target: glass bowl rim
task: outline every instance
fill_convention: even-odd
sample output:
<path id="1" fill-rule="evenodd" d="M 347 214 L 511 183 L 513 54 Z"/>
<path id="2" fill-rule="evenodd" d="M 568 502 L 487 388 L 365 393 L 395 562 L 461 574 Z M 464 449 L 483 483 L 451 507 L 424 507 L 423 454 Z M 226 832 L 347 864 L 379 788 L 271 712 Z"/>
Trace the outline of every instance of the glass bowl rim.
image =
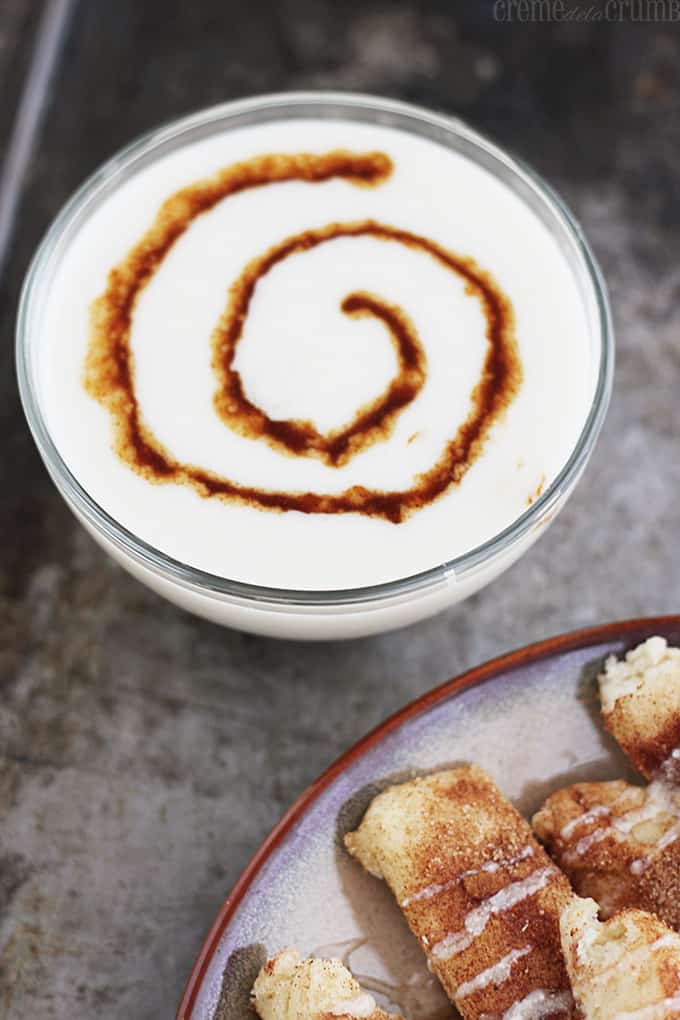
<path id="1" fill-rule="evenodd" d="M 570 492 L 590 456 L 605 417 L 613 385 L 614 333 L 606 285 L 598 264 L 580 226 L 561 198 L 535 171 L 458 118 L 398 100 L 363 93 L 319 90 L 270 93 L 224 102 L 175 119 L 134 139 L 94 171 L 66 202 L 43 237 L 26 274 L 19 303 L 16 334 L 16 367 L 21 399 L 30 430 L 49 473 L 60 494 L 85 522 L 120 552 L 165 581 L 208 596 L 274 609 L 348 608 L 369 603 L 380 603 L 404 595 L 420 595 L 451 579 L 457 579 L 499 556 L 517 543 L 550 512 L 564 492 Z M 328 107 L 340 108 L 411 119 L 444 133 L 455 134 L 502 164 L 540 199 L 571 241 L 582 264 L 596 303 L 599 341 L 599 368 L 591 406 L 576 444 L 559 473 L 541 495 L 507 527 L 469 551 L 416 574 L 373 585 L 341 589 L 297 589 L 277 588 L 233 580 L 188 565 L 162 552 L 120 524 L 103 509 L 73 475 L 51 437 L 40 406 L 29 354 L 30 322 L 40 284 L 58 240 L 74 218 L 114 174 L 123 173 L 159 146 L 218 121 L 275 109 L 292 116 L 308 107 L 322 115 Z"/>

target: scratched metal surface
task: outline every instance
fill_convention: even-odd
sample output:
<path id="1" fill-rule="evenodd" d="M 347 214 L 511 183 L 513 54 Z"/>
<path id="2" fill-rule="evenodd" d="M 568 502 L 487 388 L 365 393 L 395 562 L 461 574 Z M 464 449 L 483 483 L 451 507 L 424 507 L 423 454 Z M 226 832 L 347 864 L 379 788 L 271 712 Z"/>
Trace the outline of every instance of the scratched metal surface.
<path id="1" fill-rule="evenodd" d="M 261 839 L 300 791 L 346 747 L 397 707 L 464 668 L 536 638 L 608 619 L 677 610 L 680 599 L 677 493 L 680 489 L 680 276 L 680 34 L 675 24 L 506 24 L 494 21 L 487 0 L 252 0 L 248 4 L 211 0 L 195 4 L 172 0 L 77 0 L 18 195 L 18 218 L 0 285 L 0 819 L 0 1018 L 171 1017 L 196 951 L 226 892 Z M 568 199 L 593 243 L 611 287 L 619 344 L 614 398 L 605 430 L 588 472 L 557 523 L 529 554 L 493 586 L 446 614 L 402 633 L 341 645 L 286 645 L 227 632 L 182 614 L 136 584 L 99 551 L 63 507 L 38 460 L 18 406 L 11 352 L 18 289 L 31 251 L 63 200 L 100 162 L 132 137 L 157 123 L 210 103 L 255 92 L 304 87 L 342 87 L 386 93 L 459 114 L 535 165 Z M 35 0 L 5 0 L 0 6 L 0 159 L 6 156 L 13 109 L 27 75 L 41 7 Z"/>

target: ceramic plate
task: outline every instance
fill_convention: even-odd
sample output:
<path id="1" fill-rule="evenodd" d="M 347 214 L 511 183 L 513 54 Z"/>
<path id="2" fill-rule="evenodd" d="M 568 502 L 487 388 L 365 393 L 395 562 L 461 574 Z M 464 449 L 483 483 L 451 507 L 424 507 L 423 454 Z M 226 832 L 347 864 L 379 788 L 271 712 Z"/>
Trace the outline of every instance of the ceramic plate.
<path id="1" fill-rule="evenodd" d="M 286 947 L 296 947 L 304 954 L 341 956 L 381 1004 L 398 1008 L 411 1020 L 445 1020 L 456 1015 L 426 969 L 424 957 L 384 884 L 370 877 L 342 848 L 341 837 L 357 824 L 372 796 L 387 783 L 461 762 L 477 762 L 491 773 L 504 793 L 527 815 L 537 808 L 548 794 L 563 785 L 585 779 L 632 778 L 625 758 L 601 726 L 595 679 L 607 653 L 618 654 L 656 632 L 680 643 L 680 616 L 614 624 L 545 641 L 485 664 L 439 687 L 396 714 L 348 751 L 297 801 L 255 855 L 221 909 L 191 973 L 178 1013 L 178 1020 L 245 1020 L 253 1015 L 248 1005 L 248 992 L 264 957 Z"/>

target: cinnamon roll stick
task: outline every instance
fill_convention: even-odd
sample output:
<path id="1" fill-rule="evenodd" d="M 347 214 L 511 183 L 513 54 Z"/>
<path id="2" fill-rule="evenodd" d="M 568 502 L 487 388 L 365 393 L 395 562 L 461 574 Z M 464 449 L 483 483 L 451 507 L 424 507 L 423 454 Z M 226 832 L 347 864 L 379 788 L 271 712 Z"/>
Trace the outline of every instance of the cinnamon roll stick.
<path id="1" fill-rule="evenodd" d="M 387 789 L 373 800 L 359 828 L 345 837 L 346 848 L 371 873 L 386 880 L 396 897 L 410 927 L 428 957 L 429 965 L 465 1020 L 493 1017 L 509 1020 L 533 1020 L 576 1016 L 561 949 L 559 916 L 573 895 L 567 880 L 536 841 L 528 825 L 480 768 L 468 766 L 438 773 Z"/>
<path id="2" fill-rule="evenodd" d="M 287 949 L 270 958 L 259 972 L 253 987 L 251 1001 L 261 1020 L 363 1020 L 403 1020 L 397 1014 L 389 1014 L 377 1006 L 373 997 L 363 990 L 348 969 L 337 959 L 302 958 L 297 950 Z"/>
<path id="3" fill-rule="evenodd" d="M 666 782 L 680 784 L 680 648 L 671 647 L 664 638 L 657 636 L 649 639 L 632 650 L 621 661 L 610 655 L 599 679 L 602 708 L 605 724 L 630 759 L 635 768 L 649 779 L 659 779 Z"/>
<path id="4" fill-rule="evenodd" d="M 622 908 L 631 907 L 652 911 L 673 928 L 680 929 L 680 788 L 656 779 L 646 787 L 633 786 L 623 781 L 580 783 L 559 791 L 552 795 L 533 819 L 534 830 L 560 868 L 567 874 L 577 892 L 598 902 L 602 917 L 608 918 Z"/>
<path id="5" fill-rule="evenodd" d="M 599 921 L 597 904 L 592 900 L 575 898 L 563 911 L 561 925 L 563 950 L 576 1001 L 586 1020 L 676 1020 L 680 1017 L 680 937 L 652 914 L 637 910 L 625 910 L 603 923 Z"/>

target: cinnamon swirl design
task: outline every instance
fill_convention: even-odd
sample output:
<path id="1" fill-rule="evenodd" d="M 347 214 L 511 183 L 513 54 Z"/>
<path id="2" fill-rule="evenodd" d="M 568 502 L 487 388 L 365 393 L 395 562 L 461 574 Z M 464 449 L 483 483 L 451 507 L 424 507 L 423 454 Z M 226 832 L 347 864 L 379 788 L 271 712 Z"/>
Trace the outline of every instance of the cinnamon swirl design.
<path id="1" fill-rule="evenodd" d="M 162 205 L 151 228 L 110 273 L 106 290 L 93 305 L 92 325 L 84 379 L 86 390 L 108 410 L 113 420 L 115 450 L 123 462 L 150 481 L 191 485 L 199 494 L 270 510 L 325 514 L 357 513 L 398 523 L 429 504 L 460 481 L 480 454 L 490 430 L 517 394 L 522 378 L 511 303 L 488 272 L 425 236 L 369 219 L 331 224 L 291 235 L 248 263 L 229 291 L 227 306 L 213 333 L 213 368 L 219 384 L 214 399 L 215 411 L 230 429 L 255 441 L 265 441 L 284 456 L 315 457 L 331 467 L 340 467 L 370 445 L 389 436 L 401 411 L 416 399 L 426 379 L 427 359 L 415 325 L 398 305 L 380 296 L 362 291 L 351 292 L 342 300 L 341 310 L 349 316 L 372 316 L 383 324 L 397 353 L 398 371 L 382 395 L 360 409 L 351 422 L 330 434 L 321 434 L 308 420 L 274 419 L 249 399 L 234 360 L 255 291 L 262 277 L 289 256 L 344 238 L 368 237 L 421 252 L 463 282 L 466 293 L 478 301 L 485 322 L 486 348 L 480 376 L 470 395 L 469 414 L 446 443 L 433 467 L 417 475 L 410 486 L 389 492 L 355 485 L 337 493 L 272 490 L 249 485 L 177 459 L 158 439 L 144 419 L 136 392 L 131 336 L 137 300 L 174 244 L 195 220 L 228 197 L 245 190 L 293 180 L 314 183 L 340 177 L 355 186 L 378 187 L 393 171 L 387 154 L 334 151 L 324 155 L 280 154 L 263 156 L 232 165 L 175 193 Z M 451 337 L 455 343 L 455 323 L 450 324 Z"/>

